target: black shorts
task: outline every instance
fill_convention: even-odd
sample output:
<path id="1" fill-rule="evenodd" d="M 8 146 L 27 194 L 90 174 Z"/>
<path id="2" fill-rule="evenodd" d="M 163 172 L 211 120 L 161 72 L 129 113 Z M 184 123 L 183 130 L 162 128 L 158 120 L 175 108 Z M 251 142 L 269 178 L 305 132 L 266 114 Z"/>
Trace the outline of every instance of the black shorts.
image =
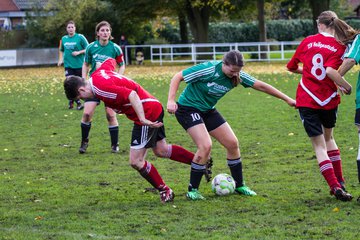
<path id="1" fill-rule="evenodd" d="M 330 110 L 315 109 L 300 107 L 299 110 L 300 117 L 303 123 L 305 130 L 307 133 L 309 137 L 314 137 L 323 134 L 323 130 L 322 127 L 329 128 L 334 128 L 337 118 L 337 108 Z"/>
<path id="2" fill-rule="evenodd" d="M 148 126 L 138 125 L 139 124 L 134 124 L 132 132 L 131 147 L 133 149 L 151 148 L 155 147 L 157 142 L 165 138 L 166 137 L 165 133 L 165 129 L 164 126 L 163 126 L 159 128 L 152 128 Z M 161 114 L 159 117 L 156 121 L 161 122 L 163 122 L 164 112 L 163 110 Z"/>
<path id="3" fill-rule="evenodd" d="M 360 126 L 360 108 L 358 108 L 356 109 L 355 118 L 355 125 Z"/>
<path id="4" fill-rule="evenodd" d="M 78 68 L 74 69 L 75 68 L 65 68 L 65 75 L 66 77 L 72 75 L 82 77 L 82 68 Z"/>
<path id="5" fill-rule="evenodd" d="M 178 104 L 178 108 L 176 112 L 175 113 L 177 120 L 182 126 L 185 130 L 186 130 L 193 126 L 204 123 L 206 127 L 208 132 L 209 132 L 217 128 L 226 122 L 226 121 L 216 109 L 213 109 L 206 112 L 202 112 L 195 108 L 184 106 Z"/>
<path id="6" fill-rule="evenodd" d="M 95 97 L 93 98 L 85 99 L 84 102 L 97 102 L 97 105 L 100 105 L 100 101 L 101 103 L 100 99 L 99 99 Z"/>

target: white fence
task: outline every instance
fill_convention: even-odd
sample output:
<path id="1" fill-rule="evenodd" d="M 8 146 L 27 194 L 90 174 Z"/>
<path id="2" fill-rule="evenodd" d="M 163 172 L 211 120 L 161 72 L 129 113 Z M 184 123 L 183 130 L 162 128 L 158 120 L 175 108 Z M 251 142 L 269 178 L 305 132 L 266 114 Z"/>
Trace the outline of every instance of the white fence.
<path id="1" fill-rule="evenodd" d="M 130 56 L 125 54 L 126 58 L 125 60 L 127 64 L 133 63 L 137 63 L 135 54 L 139 51 L 143 52 L 144 60 L 153 63 L 162 65 L 164 63 L 191 63 L 195 64 L 204 61 L 220 59 L 224 53 L 230 50 L 237 49 L 243 53 L 246 61 L 281 61 L 290 59 L 296 48 L 300 42 L 296 41 L 290 42 L 259 42 L 237 43 L 219 43 L 197 44 L 148 45 L 130 45 L 126 46 L 126 53 L 131 53 Z M 47 48 L 45 49 L 26 49 L 4 50 L 0 50 L 0 67 L 36 66 L 43 65 L 55 65 L 58 60 L 58 48 Z"/>
<path id="2" fill-rule="evenodd" d="M 135 57 L 131 57 L 136 61 L 136 55 L 138 51 L 143 52 L 145 60 L 149 60 L 153 63 L 158 63 L 161 65 L 165 63 L 190 62 L 195 64 L 199 62 L 211 60 L 221 59 L 222 55 L 230 50 L 236 49 L 240 51 L 244 54 L 246 61 L 282 61 L 290 59 L 296 48 L 300 42 L 296 41 L 287 42 L 258 42 L 236 43 L 220 43 L 198 44 L 183 44 L 161 45 L 130 45 L 126 46 L 127 53 L 131 52 Z M 130 62 L 129 56 L 126 56 L 126 63 Z"/>

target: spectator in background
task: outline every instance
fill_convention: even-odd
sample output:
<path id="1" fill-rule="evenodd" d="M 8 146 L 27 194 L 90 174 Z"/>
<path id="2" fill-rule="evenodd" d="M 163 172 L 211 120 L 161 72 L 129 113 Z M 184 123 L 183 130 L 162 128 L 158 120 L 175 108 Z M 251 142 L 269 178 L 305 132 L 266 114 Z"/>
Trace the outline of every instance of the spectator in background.
<path id="1" fill-rule="evenodd" d="M 84 56 L 85 50 L 88 45 L 87 39 L 81 34 L 76 33 L 76 27 L 74 21 L 69 21 L 66 26 L 67 35 L 63 36 L 60 41 L 59 48 L 59 53 L 58 66 L 64 64 L 65 72 L 65 76 L 73 75 L 81 77 L 82 75 L 82 66 L 84 62 Z M 80 100 L 76 100 L 77 106 L 78 111 L 84 108 Z M 74 104 L 74 100 L 69 100 L 69 109 L 72 109 Z"/>
<path id="2" fill-rule="evenodd" d="M 136 46 L 135 53 L 136 61 L 138 65 L 143 65 L 144 61 L 144 57 L 143 48 L 142 46 L 138 46 L 137 48 Z M 139 44 L 137 43 L 137 45 L 141 45 Z"/>
<path id="3" fill-rule="evenodd" d="M 131 65 L 131 48 L 126 48 L 127 45 L 129 45 L 129 43 L 126 38 L 125 35 L 121 35 L 120 42 L 119 44 L 121 48 L 123 53 L 124 53 L 124 57 L 125 61 L 128 65 Z"/>

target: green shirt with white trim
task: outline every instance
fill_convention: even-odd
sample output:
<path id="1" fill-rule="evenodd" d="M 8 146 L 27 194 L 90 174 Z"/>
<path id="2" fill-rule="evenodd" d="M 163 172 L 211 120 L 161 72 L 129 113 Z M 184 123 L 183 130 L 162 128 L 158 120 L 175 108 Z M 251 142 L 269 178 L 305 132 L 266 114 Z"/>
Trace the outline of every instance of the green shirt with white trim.
<path id="1" fill-rule="evenodd" d="M 92 65 L 89 73 L 89 77 L 96 69 L 96 62 L 103 63 L 106 59 L 111 58 L 115 59 L 118 65 L 121 66 L 124 64 L 123 55 L 121 48 L 115 43 L 111 41 L 108 42 L 105 46 L 101 45 L 99 41 L 97 40 L 91 43 L 90 43 L 86 49 L 85 56 L 85 62 Z"/>
<path id="2" fill-rule="evenodd" d="M 187 85 L 177 101 L 184 106 L 193 107 L 203 112 L 205 112 L 215 108 L 216 103 L 229 91 L 234 88 L 230 78 L 225 75 L 222 70 L 223 61 L 208 61 L 188 68 L 182 71 L 183 78 Z M 257 79 L 240 70 L 240 84 L 244 87 L 252 87 Z"/>
<path id="3" fill-rule="evenodd" d="M 60 49 L 63 53 L 63 57 L 64 67 L 66 68 L 70 68 L 75 69 L 82 68 L 82 66 L 84 62 L 84 54 L 80 54 L 76 56 L 72 56 L 72 52 L 84 50 L 88 46 L 88 42 L 86 38 L 81 34 L 76 33 L 72 36 L 66 35 L 62 37 L 61 42 Z"/>
<path id="4" fill-rule="evenodd" d="M 344 56 L 346 58 L 350 58 L 355 60 L 356 64 L 359 64 L 360 58 L 360 34 L 358 34 L 355 38 L 353 42 L 348 45 Z M 360 73 L 359 71 L 358 78 L 356 88 L 356 101 L 355 99 L 356 105 L 356 109 L 359 109 L 360 107 Z"/>

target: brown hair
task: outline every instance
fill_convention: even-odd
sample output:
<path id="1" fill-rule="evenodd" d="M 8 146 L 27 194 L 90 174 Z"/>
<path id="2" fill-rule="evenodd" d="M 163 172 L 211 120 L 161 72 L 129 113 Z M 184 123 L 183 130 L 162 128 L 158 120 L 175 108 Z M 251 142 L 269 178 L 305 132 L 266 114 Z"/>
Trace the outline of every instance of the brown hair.
<path id="1" fill-rule="evenodd" d="M 69 100 L 74 100 L 78 98 L 79 94 L 78 89 L 81 87 L 86 85 L 86 80 L 78 76 L 72 75 L 71 75 L 67 77 L 66 78 L 63 85 L 64 85 L 64 89 L 66 96 Z"/>
<path id="2" fill-rule="evenodd" d="M 95 30 L 95 37 L 98 41 L 98 37 L 97 34 L 101 27 L 105 26 L 109 27 L 110 31 L 110 33 L 113 31 L 112 30 L 111 25 L 106 21 L 102 21 L 96 25 Z M 112 40 L 113 39 L 112 35 L 110 34 L 109 41 L 110 40 Z"/>
<path id="3" fill-rule="evenodd" d="M 228 52 L 223 56 L 223 63 L 227 65 L 233 65 L 241 67 L 245 66 L 244 65 L 243 56 L 241 52 L 237 50 L 232 50 Z"/>
<path id="4" fill-rule="evenodd" d="M 232 65 L 234 66 L 243 67 L 244 65 L 244 61 L 243 56 L 241 52 L 237 50 L 230 50 L 230 51 L 226 53 L 223 57 L 223 64 L 227 65 L 228 66 Z M 240 79 L 238 75 L 237 77 L 232 77 L 231 80 L 233 86 L 235 87 L 240 83 Z"/>
<path id="5" fill-rule="evenodd" d="M 74 21 L 72 20 L 71 20 L 67 22 L 66 27 L 70 24 L 74 24 L 72 25 L 76 26 Z"/>
<path id="6" fill-rule="evenodd" d="M 359 32 L 359 31 L 354 29 L 344 21 L 338 18 L 335 12 L 331 11 L 324 11 L 319 15 L 318 20 L 317 18 L 318 23 L 324 24 L 325 26 L 329 28 L 334 29 L 335 33 L 335 36 L 338 41 L 343 44 L 346 44 L 352 41 Z"/>

